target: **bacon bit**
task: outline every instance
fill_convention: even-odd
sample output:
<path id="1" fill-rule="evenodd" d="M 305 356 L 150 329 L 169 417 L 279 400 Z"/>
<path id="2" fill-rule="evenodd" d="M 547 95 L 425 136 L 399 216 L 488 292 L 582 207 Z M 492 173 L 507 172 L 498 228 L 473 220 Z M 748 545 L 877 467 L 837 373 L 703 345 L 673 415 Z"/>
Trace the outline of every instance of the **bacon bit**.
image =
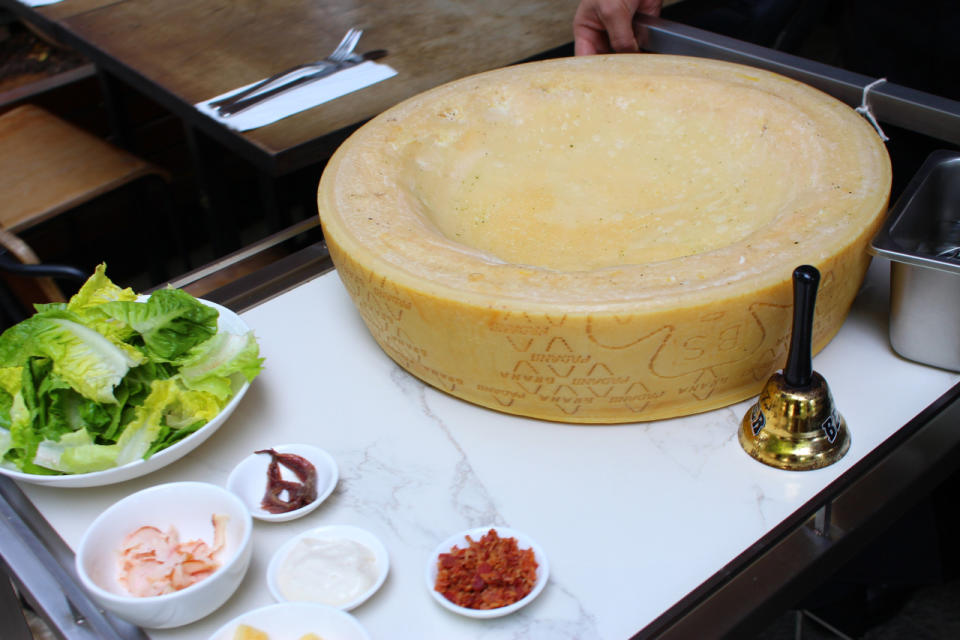
<path id="1" fill-rule="evenodd" d="M 177 530 L 171 526 L 166 533 L 155 527 L 143 526 L 127 535 L 120 549 L 120 572 L 119 581 L 132 596 L 143 597 L 157 596 L 181 590 L 211 575 L 221 565 L 213 558 L 223 549 L 225 542 L 225 531 L 229 516 L 215 513 L 212 518 L 214 529 L 214 544 L 212 548 L 201 540 L 180 542 Z"/>
<path id="2" fill-rule="evenodd" d="M 492 609 L 506 606 L 518 601 L 531 592 L 536 581 L 536 570 L 538 566 L 532 549 L 519 550 L 515 537 L 500 538 L 494 529 L 490 529 L 478 542 L 467 536 L 469 547 L 461 549 L 454 545 L 449 553 L 438 555 L 438 572 L 434 589 L 456 605 L 474 609 Z"/>
<path id="3" fill-rule="evenodd" d="M 265 494 L 261 502 L 261 507 L 270 513 L 275 514 L 284 513 L 301 508 L 317 499 L 316 470 L 313 464 L 299 455 L 286 453 L 279 453 L 272 449 L 254 451 L 258 454 L 268 454 L 272 457 L 267 473 L 268 480 Z M 284 480 L 281 476 L 279 465 L 287 466 L 297 477 L 300 483 Z M 284 492 L 288 493 L 286 500 L 281 497 Z"/>

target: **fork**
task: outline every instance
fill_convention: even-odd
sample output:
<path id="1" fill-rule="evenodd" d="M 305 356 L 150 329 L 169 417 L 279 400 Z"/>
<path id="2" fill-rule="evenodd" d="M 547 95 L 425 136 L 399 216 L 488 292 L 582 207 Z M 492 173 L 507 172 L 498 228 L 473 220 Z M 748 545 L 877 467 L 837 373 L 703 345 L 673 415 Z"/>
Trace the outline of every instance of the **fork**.
<path id="1" fill-rule="evenodd" d="M 362 54 L 352 54 L 343 62 L 329 65 L 318 70 L 303 74 L 253 95 L 230 103 L 220 107 L 216 112 L 222 117 L 228 117 L 246 110 L 278 95 L 319 79 L 336 73 L 342 70 L 369 60 L 378 60 L 387 54 L 386 50 L 380 49 L 366 52 Z"/>
<path id="2" fill-rule="evenodd" d="M 264 89 L 275 82 L 293 73 L 304 69 L 319 68 L 338 65 L 348 60 L 352 54 L 363 32 L 361 29 L 351 28 L 345 35 L 335 49 L 325 58 L 317 61 L 299 64 L 271 76 L 233 95 L 211 102 L 210 106 L 218 110 L 229 106 Z"/>

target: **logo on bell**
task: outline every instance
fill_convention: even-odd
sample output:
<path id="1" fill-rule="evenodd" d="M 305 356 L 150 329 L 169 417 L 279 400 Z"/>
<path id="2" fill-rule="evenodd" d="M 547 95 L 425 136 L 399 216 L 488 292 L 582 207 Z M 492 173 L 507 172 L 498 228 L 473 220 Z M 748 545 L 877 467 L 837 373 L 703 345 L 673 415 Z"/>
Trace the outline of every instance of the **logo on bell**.
<path id="1" fill-rule="evenodd" d="M 839 418 L 835 410 L 825 419 L 821 426 L 822 430 L 826 434 L 828 441 L 832 444 L 835 440 L 838 434 L 840 426 Z"/>
<path id="2" fill-rule="evenodd" d="M 756 404 L 752 407 L 750 419 L 753 435 L 756 437 L 765 425 L 765 417 L 758 404 Z"/>

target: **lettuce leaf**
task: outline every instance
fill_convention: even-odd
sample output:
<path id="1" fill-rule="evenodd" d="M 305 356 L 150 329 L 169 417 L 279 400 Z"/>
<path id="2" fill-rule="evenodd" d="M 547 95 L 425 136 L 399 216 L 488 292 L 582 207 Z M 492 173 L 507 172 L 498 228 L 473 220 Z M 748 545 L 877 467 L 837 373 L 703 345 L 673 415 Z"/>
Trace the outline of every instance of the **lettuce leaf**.
<path id="1" fill-rule="evenodd" d="M 194 348 L 183 361 L 178 376 L 184 385 L 190 389 L 206 391 L 224 400 L 232 396 L 238 383 L 242 385 L 242 380 L 252 381 L 261 370 L 263 361 L 259 356 L 259 348 L 251 331 L 243 334 L 220 333 L 204 343 Z"/>
<path id="2" fill-rule="evenodd" d="M 86 473 L 104 470 L 115 466 L 119 449 L 116 445 L 97 445 L 87 430 L 83 429 L 62 436 L 59 441 L 45 440 L 38 444 L 32 463 L 35 467 L 67 473 Z"/>
<path id="3" fill-rule="evenodd" d="M 97 308 L 109 317 L 126 325 L 138 333 L 143 340 L 144 350 L 153 361 L 174 362 L 195 346 L 209 339 L 217 333 L 217 319 L 219 314 L 217 310 L 201 303 L 183 290 L 168 288 L 155 291 L 145 303 L 125 301 L 107 302 Z"/>
<path id="4" fill-rule="evenodd" d="M 52 361 L 54 371 L 83 396 L 104 403 L 116 403 L 112 390 L 133 366 L 141 362 L 136 351 L 119 346 L 100 333 L 81 324 L 69 319 L 38 314 L 21 322 L 0 335 L 0 366 L 17 366 L 32 357 L 45 357 Z"/>
<path id="5" fill-rule="evenodd" d="M 177 393 L 170 395 L 168 403 L 164 410 L 163 424 L 160 431 L 148 450 L 147 455 L 163 449 L 181 440 L 200 428 L 218 415 L 226 403 L 208 392 L 185 389 L 177 382 Z"/>
<path id="6" fill-rule="evenodd" d="M 121 288 L 110 281 L 105 272 L 106 266 L 102 264 L 97 266 L 94 273 L 84 284 L 65 306 L 67 310 L 80 317 L 82 322 L 107 337 L 116 341 L 126 341 L 135 334 L 134 330 L 125 323 L 104 313 L 101 307 L 104 303 L 118 301 L 135 302 L 139 297 L 131 288 Z M 45 310 L 38 307 L 38 311 Z"/>
<path id="7" fill-rule="evenodd" d="M 0 461 L 12 447 L 12 438 L 10 432 L 7 428 L 0 427 Z"/>
<path id="8" fill-rule="evenodd" d="M 185 389 L 174 379 L 154 381 L 144 402 L 133 410 L 133 417 L 114 444 L 100 444 L 86 428 L 64 434 L 57 439 L 45 439 L 36 444 L 32 461 L 32 465 L 66 473 L 87 473 L 124 465 L 146 457 L 180 440 L 205 424 L 219 413 L 223 406 L 212 394 Z"/>
<path id="9" fill-rule="evenodd" d="M 13 405 L 15 397 L 19 394 L 21 386 L 22 372 L 22 367 L 0 367 L 0 427 L 7 430 L 11 427 Z M 2 454 L 0 454 L 0 459 L 2 459 Z"/>
<path id="10" fill-rule="evenodd" d="M 110 280 L 106 274 L 106 265 L 102 263 L 95 268 L 94 273 L 71 298 L 68 304 L 68 308 L 73 311 L 78 311 L 84 309 L 94 309 L 104 303 L 114 301 L 136 301 L 139 295 L 129 288 L 121 288 Z"/>

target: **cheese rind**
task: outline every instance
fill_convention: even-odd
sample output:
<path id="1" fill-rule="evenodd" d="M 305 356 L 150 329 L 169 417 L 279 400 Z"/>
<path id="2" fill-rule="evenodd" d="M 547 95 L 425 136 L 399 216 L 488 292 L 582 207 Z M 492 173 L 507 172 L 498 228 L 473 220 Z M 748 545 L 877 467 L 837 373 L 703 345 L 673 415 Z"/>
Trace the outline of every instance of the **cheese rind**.
<path id="1" fill-rule="evenodd" d="M 562 59 L 516 66 L 460 80 L 412 98 L 364 125 L 340 147 L 323 173 L 318 196 L 320 217 L 333 261 L 371 333 L 387 354 L 419 378 L 456 396 L 501 411 L 564 422 L 613 423 L 673 417 L 726 405 L 752 396 L 784 362 L 791 324 L 792 269 L 807 262 L 822 270 L 813 344 L 819 351 L 840 328 L 870 260 L 864 250 L 885 213 L 890 184 L 890 161 L 876 133 L 853 110 L 806 85 L 750 67 L 693 58 L 639 54 Z"/>

